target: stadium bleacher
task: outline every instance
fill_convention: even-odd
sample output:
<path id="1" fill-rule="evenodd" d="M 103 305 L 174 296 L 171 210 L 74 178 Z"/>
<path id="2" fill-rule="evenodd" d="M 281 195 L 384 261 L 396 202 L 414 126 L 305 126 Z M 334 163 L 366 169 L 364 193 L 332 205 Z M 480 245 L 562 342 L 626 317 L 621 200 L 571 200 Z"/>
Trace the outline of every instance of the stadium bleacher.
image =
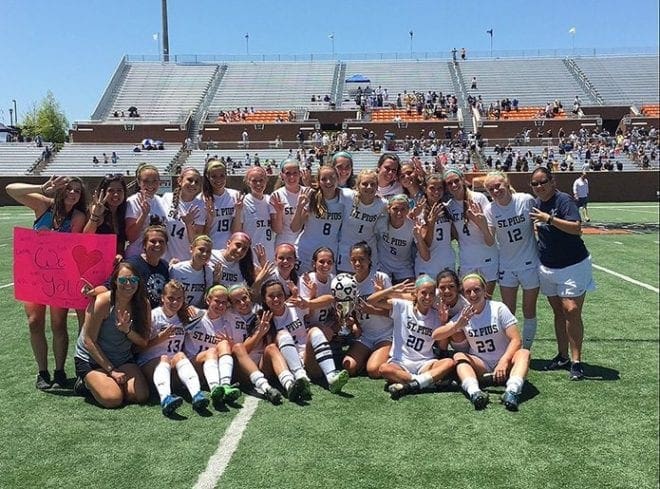
<path id="1" fill-rule="evenodd" d="M 136 169 L 140 163 L 148 163 L 157 167 L 161 172 L 165 173 L 167 168 L 172 165 L 181 150 L 179 145 L 166 146 L 164 150 L 144 150 L 140 152 L 133 152 L 135 145 L 122 143 L 113 144 L 101 143 L 66 143 L 60 151 L 53 156 L 49 165 L 42 171 L 40 175 L 87 175 L 92 176 L 110 173 L 121 173 L 127 175 L 134 175 Z M 114 150 L 119 158 L 116 164 L 111 163 L 111 155 Z M 108 164 L 104 163 L 103 152 L 108 156 Z M 92 164 L 94 155 L 99 160 L 99 164 Z"/>
<path id="2" fill-rule="evenodd" d="M 29 174 L 29 169 L 40 159 L 46 146 L 50 146 L 50 143 L 43 143 L 43 147 L 37 147 L 34 142 L 24 143 L 12 142 L 14 143 L 0 143 L 0 176 L 21 175 Z"/>

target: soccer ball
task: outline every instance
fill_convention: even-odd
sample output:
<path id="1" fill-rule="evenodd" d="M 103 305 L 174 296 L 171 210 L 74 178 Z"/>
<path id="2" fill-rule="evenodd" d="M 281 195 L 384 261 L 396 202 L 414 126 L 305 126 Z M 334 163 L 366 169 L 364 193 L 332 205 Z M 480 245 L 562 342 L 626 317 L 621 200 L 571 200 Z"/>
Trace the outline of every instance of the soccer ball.
<path id="1" fill-rule="evenodd" d="M 340 273 L 331 281 L 331 290 L 334 298 L 339 301 L 354 301 L 357 296 L 357 283 L 353 275 L 346 273 Z"/>

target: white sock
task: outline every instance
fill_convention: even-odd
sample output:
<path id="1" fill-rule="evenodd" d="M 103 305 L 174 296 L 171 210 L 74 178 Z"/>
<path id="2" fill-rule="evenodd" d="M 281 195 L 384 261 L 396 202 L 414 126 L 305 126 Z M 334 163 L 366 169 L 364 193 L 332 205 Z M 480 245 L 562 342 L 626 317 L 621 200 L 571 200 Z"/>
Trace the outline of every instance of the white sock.
<path id="1" fill-rule="evenodd" d="M 155 369 L 153 373 L 153 381 L 159 395 L 161 403 L 165 398 L 165 397 L 171 394 L 171 368 L 169 362 L 160 362 Z"/>
<path id="2" fill-rule="evenodd" d="M 218 358 L 210 358 L 205 360 L 203 364 L 203 372 L 208 385 L 210 390 L 219 385 L 220 381 L 218 367 Z"/>
<path id="3" fill-rule="evenodd" d="M 468 378 L 464 380 L 463 381 L 461 387 L 469 396 L 471 396 L 475 393 L 479 391 L 480 391 L 479 384 L 476 378 Z"/>
<path id="4" fill-rule="evenodd" d="M 176 369 L 179 378 L 184 384 L 192 397 L 200 391 L 200 380 L 194 367 L 188 358 L 184 358 L 176 363 Z"/>
<path id="5" fill-rule="evenodd" d="M 327 380 L 331 382 L 336 375 L 337 371 L 329 342 L 323 333 L 318 329 L 314 329 L 309 333 L 309 337 L 314 353 L 315 357 Z"/>
<path id="6" fill-rule="evenodd" d="M 226 354 L 219 357 L 218 361 L 218 365 L 220 385 L 230 385 L 231 383 L 233 367 L 233 358 L 231 354 Z"/>
<path id="7" fill-rule="evenodd" d="M 289 370 L 285 370 L 279 374 L 278 377 L 280 383 L 285 390 L 288 391 L 294 381 L 294 378 L 292 374 Z"/>
<path id="8" fill-rule="evenodd" d="M 530 349 L 534 340 L 537 328 L 537 320 L 535 317 L 530 319 L 524 319 L 523 328 L 523 340 L 522 347 L 526 349 Z"/>
<path id="9" fill-rule="evenodd" d="M 525 381 L 522 377 L 516 376 L 511 376 L 507 381 L 506 386 L 506 390 L 512 392 L 519 395 L 522 390 L 523 385 Z"/>
<path id="10" fill-rule="evenodd" d="M 284 334 L 280 333 L 277 338 L 278 346 L 282 355 L 285 359 L 288 366 L 296 379 L 307 377 L 294 341 L 291 335 L 287 333 Z"/>
<path id="11" fill-rule="evenodd" d="M 420 387 L 420 389 L 423 389 L 429 386 L 433 383 L 433 379 L 431 375 L 427 373 L 422 373 L 420 374 L 412 375 L 413 380 L 417 381 Z"/>
<path id="12" fill-rule="evenodd" d="M 249 377 L 251 381 L 258 393 L 264 394 L 270 386 L 267 380 L 262 372 L 258 370 L 252 372 Z"/>

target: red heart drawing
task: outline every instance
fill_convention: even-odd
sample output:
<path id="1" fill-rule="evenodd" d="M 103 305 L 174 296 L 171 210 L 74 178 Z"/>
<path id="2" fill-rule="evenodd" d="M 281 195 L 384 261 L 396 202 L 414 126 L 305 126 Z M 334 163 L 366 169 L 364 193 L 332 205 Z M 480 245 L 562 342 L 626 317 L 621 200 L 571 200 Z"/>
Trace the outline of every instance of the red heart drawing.
<path id="1" fill-rule="evenodd" d="M 86 248 L 82 245 L 77 245 L 72 250 L 72 255 L 81 276 L 88 270 L 93 267 L 102 260 L 103 257 L 102 253 L 98 250 L 87 252 Z"/>

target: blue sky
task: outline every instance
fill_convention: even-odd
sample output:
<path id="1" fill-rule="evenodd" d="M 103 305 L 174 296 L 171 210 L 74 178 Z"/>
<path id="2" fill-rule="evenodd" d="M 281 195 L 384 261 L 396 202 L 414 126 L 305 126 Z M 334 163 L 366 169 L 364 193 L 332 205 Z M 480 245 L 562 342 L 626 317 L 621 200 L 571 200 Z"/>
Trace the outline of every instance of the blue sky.
<path id="1" fill-rule="evenodd" d="M 410 53 L 409 30 L 413 31 L 413 51 L 447 53 L 454 47 L 487 53 L 490 49 L 487 29 L 494 28 L 493 47 L 496 52 L 529 49 L 566 49 L 603 48 L 658 47 L 658 0 L 636 0 L 623 3 L 611 0 L 497 1 L 398 0 L 362 1 L 336 0 L 332 2 L 256 0 L 168 0 L 170 52 L 174 54 L 246 54 L 245 34 L 249 33 L 249 54 L 331 54 L 332 42 L 328 36 L 334 32 L 334 53 Z M 158 42 L 152 36 L 161 30 L 161 0 L 0 0 L 0 37 L 4 47 L 0 65 L 0 122 L 9 123 L 9 108 L 16 99 L 19 118 L 51 89 L 70 121 L 89 119 L 122 55 L 127 54 L 158 54 Z M 573 26 L 576 30 L 574 40 L 569 31 Z"/>

